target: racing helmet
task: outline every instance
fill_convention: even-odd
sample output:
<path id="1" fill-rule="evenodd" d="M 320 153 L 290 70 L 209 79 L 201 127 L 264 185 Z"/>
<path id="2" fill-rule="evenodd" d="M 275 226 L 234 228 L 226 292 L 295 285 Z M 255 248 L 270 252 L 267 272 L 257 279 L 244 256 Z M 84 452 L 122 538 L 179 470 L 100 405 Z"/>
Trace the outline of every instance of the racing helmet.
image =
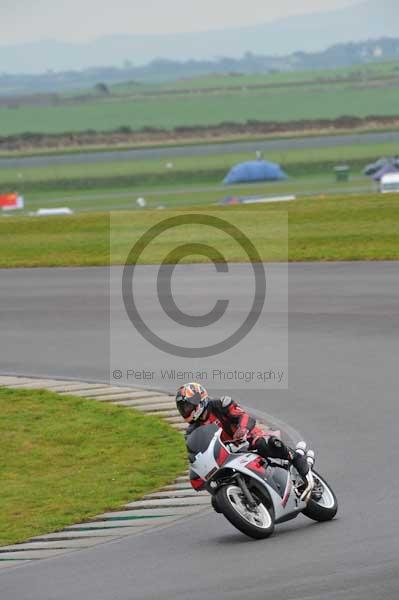
<path id="1" fill-rule="evenodd" d="M 200 384 L 194 382 L 192 383 L 185 384 L 178 389 L 176 396 L 176 403 L 177 409 L 186 422 L 192 423 L 198 420 L 202 416 L 208 405 L 209 399 L 207 390 Z"/>

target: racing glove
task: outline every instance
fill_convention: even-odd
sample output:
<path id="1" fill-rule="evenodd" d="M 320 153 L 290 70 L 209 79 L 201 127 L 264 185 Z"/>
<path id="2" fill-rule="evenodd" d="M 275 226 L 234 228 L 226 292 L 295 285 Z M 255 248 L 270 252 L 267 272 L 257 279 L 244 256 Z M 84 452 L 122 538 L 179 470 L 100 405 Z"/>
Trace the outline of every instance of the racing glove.
<path id="1" fill-rule="evenodd" d="M 236 441 L 246 441 L 247 437 L 249 433 L 249 430 L 246 428 L 239 427 L 235 432 L 233 436 L 233 440 Z"/>

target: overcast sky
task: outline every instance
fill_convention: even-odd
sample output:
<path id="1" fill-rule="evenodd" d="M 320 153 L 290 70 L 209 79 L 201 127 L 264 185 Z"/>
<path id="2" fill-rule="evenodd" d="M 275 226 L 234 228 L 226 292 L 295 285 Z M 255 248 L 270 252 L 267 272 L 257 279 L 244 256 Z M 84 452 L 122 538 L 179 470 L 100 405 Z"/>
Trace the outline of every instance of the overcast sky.
<path id="1" fill-rule="evenodd" d="M 81 41 L 90 40 L 105 34 L 120 33 L 159 33 L 186 32 L 235 26 L 257 24 L 295 14 L 329 10 L 355 4 L 361 0 L 279 0 L 272 2 L 265 0 L 111 0 L 104 2 L 93 0 L 0 0 L 0 44 L 20 43 L 49 38 L 70 41 Z"/>

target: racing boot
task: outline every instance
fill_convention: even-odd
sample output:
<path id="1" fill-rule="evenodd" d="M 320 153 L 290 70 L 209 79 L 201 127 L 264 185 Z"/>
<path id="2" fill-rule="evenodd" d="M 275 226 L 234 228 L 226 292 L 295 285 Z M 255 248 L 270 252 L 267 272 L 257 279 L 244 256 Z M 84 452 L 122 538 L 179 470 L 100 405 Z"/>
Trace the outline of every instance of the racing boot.
<path id="1" fill-rule="evenodd" d="M 297 444 L 296 449 L 294 455 L 292 459 L 292 463 L 298 472 L 305 481 L 310 468 L 310 466 L 307 459 L 306 454 L 307 447 L 305 442 L 302 441 Z"/>
<path id="2" fill-rule="evenodd" d="M 310 499 L 314 486 L 314 482 L 311 467 L 314 463 L 314 454 L 311 450 L 307 452 L 307 447 L 306 443 L 302 441 L 297 444 L 295 452 L 291 462 L 296 469 L 303 480 L 303 484 L 297 485 L 297 493 L 300 497 L 300 500 L 306 502 Z"/>

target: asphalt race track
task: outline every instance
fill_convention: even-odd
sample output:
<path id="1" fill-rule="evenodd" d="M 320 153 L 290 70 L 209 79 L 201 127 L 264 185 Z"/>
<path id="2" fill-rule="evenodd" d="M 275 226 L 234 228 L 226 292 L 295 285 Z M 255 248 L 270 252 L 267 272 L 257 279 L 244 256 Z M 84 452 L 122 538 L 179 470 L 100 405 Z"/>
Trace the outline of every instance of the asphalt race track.
<path id="1" fill-rule="evenodd" d="M 251 392 L 245 400 L 247 404 L 272 413 L 311 437 L 319 456 L 318 467 L 334 488 L 341 504 L 338 518 L 329 524 L 315 524 L 303 517 L 277 527 L 275 535 L 267 541 L 252 542 L 235 530 L 224 518 L 212 512 L 186 519 L 174 525 L 62 557 L 0 571 L 0 596 L 2 600 L 151 600 L 158 598 L 185 600 L 256 600 L 266 598 L 277 600 L 336 600 L 397 599 L 399 594 L 399 527 L 398 510 L 399 480 L 397 476 L 399 407 L 397 388 L 399 329 L 399 263 L 381 263 L 302 264 L 290 265 L 290 390 L 264 393 Z M 0 271 L 0 306 L 1 372 L 106 380 L 108 371 L 108 276 L 105 268 Z M 197 297 L 192 309 L 201 312 L 201 297 Z"/>
<path id="2" fill-rule="evenodd" d="M 129 150 L 118 150 L 102 152 L 87 152 L 51 156 L 35 156 L 15 158 L 0 158 L 0 168 L 22 168 L 46 166 L 55 166 L 65 164 L 88 164 L 117 161 L 143 160 L 148 159 L 168 160 L 181 156 L 205 156 L 219 154 L 262 151 L 262 152 L 281 151 L 289 149 L 324 148 L 358 144 L 372 144 L 398 142 L 399 138 L 399 133 L 394 131 L 357 134 L 302 137 L 268 140 L 257 140 L 249 142 L 232 142 L 216 144 L 204 144 L 158 148 L 145 148 Z"/>

